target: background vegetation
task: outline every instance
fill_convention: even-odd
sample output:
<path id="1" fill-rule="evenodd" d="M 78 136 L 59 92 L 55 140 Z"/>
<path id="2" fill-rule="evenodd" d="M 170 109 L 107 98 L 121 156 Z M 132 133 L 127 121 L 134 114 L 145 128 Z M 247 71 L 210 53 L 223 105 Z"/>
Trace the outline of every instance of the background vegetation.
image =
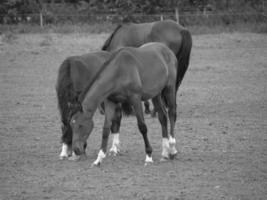
<path id="1" fill-rule="evenodd" d="M 103 32 L 107 32 L 119 23 L 132 22 L 138 22 L 153 21 L 161 19 L 176 19 L 175 8 L 179 10 L 179 22 L 183 25 L 199 31 L 214 28 L 219 31 L 224 30 L 231 31 L 237 29 L 243 31 L 249 30 L 259 32 L 267 32 L 266 0 L 1 0 L 0 9 L 0 23 L 2 24 L 0 31 L 8 30 L 19 29 L 19 32 L 39 31 L 42 24 L 46 27 L 41 30 L 48 29 L 57 32 L 71 32 L 76 31 Z"/>

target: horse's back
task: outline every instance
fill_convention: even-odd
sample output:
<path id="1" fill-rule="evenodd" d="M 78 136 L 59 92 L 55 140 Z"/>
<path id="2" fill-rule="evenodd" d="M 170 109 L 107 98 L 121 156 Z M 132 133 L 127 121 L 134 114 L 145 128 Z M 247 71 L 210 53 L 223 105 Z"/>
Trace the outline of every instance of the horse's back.
<path id="1" fill-rule="evenodd" d="M 155 23 L 154 24 L 149 35 L 148 34 L 148 39 L 149 41 L 165 43 L 176 55 L 178 53 L 181 47 L 182 43 L 182 38 L 181 31 L 186 29 L 172 20 L 166 20 L 164 21 L 159 21 Z"/>
<path id="2" fill-rule="evenodd" d="M 147 23 L 143 23 L 137 24 L 133 23 L 121 25 L 119 29 L 112 34 L 112 38 L 110 38 L 109 44 L 107 50 L 112 51 L 128 46 L 135 47 L 139 47 L 144 44 L 150 42 L 160 42 L 164 43 L 176 54 L 179 50 L 181 46 L 182 40 L 181 30 L 184 30 L 184 27 L 178 24 L 172 20 L 166 20 L 162 21 L 158 21 Z"/>
<path id="3" fill-rule="evenodd" d="M 167 67 L 169 80 L 173 81 L 173 77 L 177 76 L 176 75 L 177 65 L 177 61 L 176 57 L 172 51 L 170 50 L 168 46 L 167 47 L 164 43 L 154 42 L 150 42 L 152 43 L 147 43 L 138 48 L 139 52 L 140 51 L 143 58 L 145 61 L 147 58 L 146 54 L 150 54 L 151 51 L 154 56 L 154 58 L 149 59 L 149 60 L 151 63 L 151 65 L 160 65 L 160 67 L 165 67 L 166 69 Z M 143 53 L 146 52 L 148 53 Z"/>
<path id="4" fill-rule="evenodd" d="M 176 71 L 176 57 L 166 45 L 159 43 L 148 43 L 138 48 L 130 47 L 126 47 L 120 50 L 119 54 L 116 58 L 120 64 L 120 70 L 124 72 L 124 77 L 128 77 L 130 85 L 131 81 L 141 83 L 142 93 L 143 99 L 147 99 L 157 94 L 159 90 L 163 89 L 166 85 L 175 84 Z"/>
<path id="5" fill-rule="evenodd" d="M 72 81 L 73 86 L 74 90 L 79 92 L 83 90 L 87 82 L 92 79 L 100 68 L 110 57 L 111 53 L 104 51 L 98 51 L 100 52 L 96 52 L 85 54 L 78 56 L 73 56 L 69 57 L 66 59 L 69 64 L 70 78 Z"/>
<path id="6" fill-rule="evenodd" d="M 113 37 L 109 46 L 108 50 L 113 51 L 119 49 L 123 47 L 129 46 L 134 47 L 138 47 L 142 45 L 147 42 L 147 36 L 151 31 L 152 25 L 153 27 L 154 22 L 150 23 L 143 23 L 139 24 L 133 23 L 122 25 L 121 27 L 116 33 Z"/>
<path id="7" fill-rule="evenodd" d="M 108 60 L 111 54 L 109 52 L 105 51 L 96 51 L 98 52 L 94 52 L 86 54 L 85 54 L 78 56 L 73 56 L 72 59 L 74 61 L 80 66 L 86 67 L 88 69 L 97 68 L 101 65 Z M 81 64 L 78 64 L 79 63 Z"/>

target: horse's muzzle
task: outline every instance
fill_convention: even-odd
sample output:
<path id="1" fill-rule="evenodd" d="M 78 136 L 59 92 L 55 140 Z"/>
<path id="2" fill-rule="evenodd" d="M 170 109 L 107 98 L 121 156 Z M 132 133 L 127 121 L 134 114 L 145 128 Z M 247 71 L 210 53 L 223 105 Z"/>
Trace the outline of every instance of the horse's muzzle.
<path id="1" fill-rule="evenodd" d="M 73 150 L 75 154 L 79 156 L 83 154 L 85 154 L 86 146 L 87 148 L 87 143 L 84 143 L 86 144 L 79 146 L 81 147 L 74 147 Z"/>
<path id="2" fill-rule="evenodd" d="M 82 154 L 82 150 L 81 150 L 77 147 L 76 146 L 73 150 L 75 154 L 79 156 L 80 155 Z"/>

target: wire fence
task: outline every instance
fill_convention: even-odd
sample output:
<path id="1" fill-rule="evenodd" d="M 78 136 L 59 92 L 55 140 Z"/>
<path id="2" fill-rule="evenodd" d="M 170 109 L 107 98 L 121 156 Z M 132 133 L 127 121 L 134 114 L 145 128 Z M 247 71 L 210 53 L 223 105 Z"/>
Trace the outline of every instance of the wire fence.
<path id="1" fill-rule="evenodd" d="M 150 15 L 146 15 L 139 13 L 128 14 L 124 15 L 114 14 L 90 14 L 92 13 L 84 14 L 72 14 L 39 13 L 35 13 L 12 16 L 0 15 L 0 22 L 3 24 L 15 23 L 19 23 L 40 24 L 41 27 L 47 24 L 64 24 L 91 23 L 89 24 L 96 23 L 110 22 L 112 23 L 135 22 L 139 23 L 144 22 L 148 22 L 166 19 L 172 19 L 184 25 L 202 25 L 225 24 L 231 24 L 241 22 L 249 23 L 250 22 L 267 22 L 267 17 L 266 13 L 262 12 L 210 12 L 188 13 L 183 13 L 181 15 L 178 11 L 174 12 L 162 13 Z"/>

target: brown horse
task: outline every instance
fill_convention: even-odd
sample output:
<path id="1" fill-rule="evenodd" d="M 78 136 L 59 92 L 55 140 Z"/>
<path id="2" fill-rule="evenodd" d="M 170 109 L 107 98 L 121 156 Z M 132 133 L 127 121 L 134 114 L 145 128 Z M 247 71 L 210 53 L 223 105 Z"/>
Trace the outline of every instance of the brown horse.
<path id="1" fill-rule="evenodd" d="M 138 24 L 132 23 L 123 25 L 119 25 L 113 32 L 105 42 L 101 50 L 108 51 L 112 51 L 126 46 L 137 47 L 149 42 L 160 42 L 166 44 L 173 52 L 175 54 L 178 61 L 177 66 L 177 70 L 176 89 L 177 91 L 182 81 L 189 64 L 190 56 L 192 45 L 192 40 L 190 32 L 182 26 L 178 24 L 172 20 L 166 20 L 162 21 L 158 21 L 150 23 L 144 23 Z"/>
<path id="2" fill-rule="evenodd" d="M 143 23 L 139 24 L 131 23 L 117 26 L 117 27 L 104 43 L 102 50 L 107 51 L 113 51 L 122 47 L 130 46 L 134 47 L 138 47 L 148 42 L 161 42 L 166 44 L 173 52 L 175 54 L 178 61 L 177 66 L 176 93 L 180 85 L 187 70 L 189 64 L 190 56 L 192 45 L 192 38 L 190 32 L 182 26 L 178 24 L 172 20 L 166 20 L 162 21 L 158 21 L 150 23 Z M 145 113 L 151 113 L 148 101 L 145 101 Z M 114 142 L 119 141 L 119 135 L 116 135 Z M 155 108 L 151 115 L 155 117 Z"/>
<path id="3" fill-rule="evenodd" d="M 141 101 L 152 99 L 154 105 L 159 113 L 159 120 L 162 126 L 163 146 L 162 156 L 165 158 L 173 157 L 177 152 L 175 146 L 174 128 L 176 119 L 176 85 L 177 59 L 171 50 L 165 45 L 161 43 L 149 43 L 138 48 L 128 47 L 122 48 L 114 53 L 109 60 L 101 68 L 93 79 L 83 91 L 79 98 L 81 103 L 82 109 L 72 116 L 71 123 L 73 134 L 72 146 L 75 155 L 81 155 L 85 153 L 86 141 L 93 129 L 93 116 L 100 102 L 105 101 L 105 119 L 103 131 L 101 148 L 97 158 L 93 164 L 98 166 L 106 155 L 108 139 L 112 122 L 115 118 L 116 106 L 119 103 L 127 103 L 134 108 L 135 114 L 137 118 L 138 127 L 144 139 L 146 155 L 146 163 L 152 162 L 152 149 L 147 136 L 147 128 L 144 119 Z M 170 121 L 170 137 L 168 136 L 167 125 L 167 115 Z M 165 107 L 165 105 L 168 109 L 168 115 Z M 162 102 L 164 100 L 165 104 Z"/>
<path id="4" fill-rule="evenodd" d="M 67 57 L 61 65 L 58 72 L 57 82 L 56 89 L 58 101 L 58 105 L 60 112 L 62 124 L 62 150 L 60 154 L 60 159 L 64 159 L 71 155 L 72 149 L 72 129 L 70 125 L 70 120 L 73 114 L 83 109 L 78 101 L 78 98 L 80 94 L 85 88 L 88 82 L 92 80 L 100 69 L 104 62 L 105 62 L 111 57 L 111 53 L 104 51 L 98 52 L 87 54 L 81 56 L 77 56 Z M 120 112 L 117 112 L 117 120 L 112 123 L 111 129 L 112 133 L 117 133 L 120 125 L 120 121 L 121 117 Z M 112 147 L 116 150 L 117 144 L 116 140 Z"/>

